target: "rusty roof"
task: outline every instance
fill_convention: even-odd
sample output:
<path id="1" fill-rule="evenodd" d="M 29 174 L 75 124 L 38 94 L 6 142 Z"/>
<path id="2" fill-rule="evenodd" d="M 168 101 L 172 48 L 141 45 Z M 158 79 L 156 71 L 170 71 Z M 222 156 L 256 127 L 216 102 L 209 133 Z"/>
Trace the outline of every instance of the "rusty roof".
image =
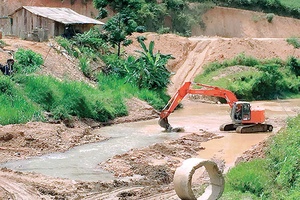
<path id="1" fill-rule="evenodd" d="M 71 9 L 67 8 L 49 7 L 26 6 L 23 6 L 15 11 L 12 15 L 17 12 L 23 8 L 36 15 L 39 16 L 46 18 L 65 24 L 94 24 L 103 25 L 104 23 L 98 20 L 79 14 Z"/>

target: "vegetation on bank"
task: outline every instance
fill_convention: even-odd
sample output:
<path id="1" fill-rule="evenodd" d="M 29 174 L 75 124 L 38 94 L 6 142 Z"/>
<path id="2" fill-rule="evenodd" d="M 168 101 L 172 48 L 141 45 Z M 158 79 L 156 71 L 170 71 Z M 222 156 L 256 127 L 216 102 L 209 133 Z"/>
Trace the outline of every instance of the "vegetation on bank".
<path id="1" fill-rule="evenodd" d="M 50 117 L 61 120 L 70 119 L 74 116 L 82 118 L 90 118 L 104 123 L 117 117 L 129 114 L 125 105 L 126 99 L 134 97 L 144 100 L 157 109 L 162 109 L 169 97 L 164 93 L 169 80 L 170 72 L 164 67 L 171 56 L 153 52 L 154 44 L 152 41 L 148 47 L 143 43 L 143 39 L 139 39 L 143 51 L 139 51 L 140 57 L 135 57 L 131 56 L 126 59 L 116 57 L 111 53 L 107 53 L 103 56 L 106 66 L 103 71 L 95 75 L 95 86 L 82 82 L 65 80 L 61 81 L 53 77 L 48 76 L 36 75 L 35 73 L 43 63 L 42 56 L 30 50 L 19 49 L 15 54 L 15 72 L 12 77 L 4 76 L 0 76 L 0 99 L 4 106 L 0 110 L 0 125 L 23 123 L 30 121 L 37 121 L 45 119 L 45 112 L 50 113 Z M 98 59 L 103 54 L 99 54 L 96 48 L 99 41 L 88 40 L 82 36 L 77 36 L 75 40 L 70 40 L 60 39 L 67 44 L 73 44 L 70 46 L 66 46 L 71 56 L 88 58 L 92 61 Z M 93 43 L 95 47 L 91 47 Z"/>
<path id="2" fill-rule="evenodd" d="M 300 115 L 295 118 L 288 120 L 287 126 L 269 140 L 265 159 L 255 159 L 246 163 L 240 163 L 226 174 L 226 184 L 224 193 L 221 199 L 223 200 L 232 199 L 274 199 L 295 200 L 299 198 L 300 194 L 300 148 L 300 139 L 299 135 L 300 125 Z"/>
<path id="3" fill-rule="evenodd" d="M 241 54 L 232 59 L 221 62 L 214 62 L 205 66 L 203 73 L 199 75 L 195 78 L 195 82 L 198 82 L 206 84 L 213 85 L 228 89 L 235 93 L 238 99 L 245 100 L 264 100 L 299 96 L 300 88 L 300 60 L 294 57 L 290 57 L 285 61 L 278 59 L 271 59 L 259 60 L 253 57 Z"/>
<path id="4" fill-rule="evenodd" d="M 296 18 L 300 19 L 300 12 L 299 8 L 300 6 L 300 2 L 296 0 L 229 0 L 231 1 L 225 0 L 213 0 L 213 1 L 216 5 L 221 6 L 237 8 L 241 9 L 257 11 L 267 13 L 272 13 L 283 16 Z"/>

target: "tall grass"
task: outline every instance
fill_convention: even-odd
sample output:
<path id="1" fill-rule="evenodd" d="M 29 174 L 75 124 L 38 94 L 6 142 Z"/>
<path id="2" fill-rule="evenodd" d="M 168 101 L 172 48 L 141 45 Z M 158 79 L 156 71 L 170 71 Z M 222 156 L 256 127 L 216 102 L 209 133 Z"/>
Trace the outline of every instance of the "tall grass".
<path id="1" fill-rule="evenodd" d="M 23 123 L 34 120 L 43 120 L 42 115 L 43 111 L 51 112 L 55 119 L 68 119 L 73 116 L 77 116 L 81 118 L 90 118 L 102 122 L 106 122 L 115 118 L 127 115 L 128 112 L 126 104 L 126 100 L 135 97 L 146 100 L 152 105 L 157 108 L 161 108 L 168 100 L 166 96 L 163 92 L 139 90 L 138 87 L 126 82 L 125 80 L 114 76 L 108 76 L 100 74 L 98 78 L 98 85 L 93 86 L 83 82 L 65 80 L 61 81 L 53 77 L 47 76 L 28 75 L 16 74 L 12 80 L 5 76 L 0 76 L 0 98 L 1 102 L 0 113 L 0 124 L 4 125 L 12 123 Z"/>
<path id="2" fill-rule="evenodd" d="M 241 199 L 242 195 L 248 194 L 246 199 L 256 199 L 254 198 L 248 198 L 254 195 L 262 199 L 284 199 L 297 200 L 300 196 L 300 139 L 299 135 L 300 125 L 300 114 L 296 117 L 289 120 L 285 129 L 283 129 L 273 137 L 269 139 L 268 148 L 265 159 L 258 159 L 246 163 L 242 163 L 231 169 L 226 175 L 226 186 L 223 199 L 233 199 L 229 196 L 236 196 L 236 199 Z"/>
<path id="3" fill-rule="evenodd" d="M 33 120 L 42 120 L 42 115 L 41 113 L 42 109 L 27 98 L 24 95 L 18 86 L 13 83 L 8 77 L 4 76 L 0 76 L 0 100 L 1 104 L 0 109 L 0 124 L 3 125 L 19 123 L 24 123 Z"/>

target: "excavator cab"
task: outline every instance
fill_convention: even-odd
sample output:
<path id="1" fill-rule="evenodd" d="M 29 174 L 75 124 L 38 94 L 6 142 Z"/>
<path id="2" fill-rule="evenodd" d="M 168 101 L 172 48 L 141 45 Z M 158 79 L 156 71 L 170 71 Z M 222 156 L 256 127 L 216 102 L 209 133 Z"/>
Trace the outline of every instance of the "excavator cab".
<path id="1" fill-rule="evenodd" d="M 238 101 L 233 104 L 231 112 L 231 118 L 234 123 L 240 124 L 244 121 L 249 121 L 251 118 L 251 107 L 249 102 Z"/>

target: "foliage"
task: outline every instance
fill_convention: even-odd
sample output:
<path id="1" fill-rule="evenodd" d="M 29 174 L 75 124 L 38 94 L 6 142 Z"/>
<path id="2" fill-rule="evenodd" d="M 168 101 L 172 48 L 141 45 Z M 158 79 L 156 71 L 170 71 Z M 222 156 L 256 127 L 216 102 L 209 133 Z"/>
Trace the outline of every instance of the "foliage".
<path id="1" fill-rule="evenodd" d="M 41 109 L 36 105 L 25 97 L 17 85 L 15 85 L 13 81 L 8 77 L 4 76 L 0 76 L 0 100 L 1 104 L 0 111 L 0 124 L 3 125 L 19 123 L 24 123 L 33 120 L 41 120 L 43 119 L 41 115 Z"/>
<path id="2" fill-rule="evenodd" d="M 41 54 L 35 53 L 35 52 L 31 50 L 27 50 L 20 48 L 22 49 L 18 49 L 18 50 L 15 54 L 15 62 L 16 60 L 15 67 L 17 72 L 19 73 L 23 73 L 27 74 L 35 72 L 36 70 L 40 68 L 40 67 L 43 63 L 44 62 Z"/>
<path id="3" fill-rule="evenodd" d="M 83 118 L 89 118 L 101 121 L 106 121 L 114 118 L 118 116 L 122 116 L 127 114 L 126 106 L 125 106 L 124 101 L 120 96 L 113 94 L 109 91 L 103 92 L 82 82 L 66 81 L 59 81 L 54 78 L 45 76 L 20 76 L 15 78 L 15 80 L 22 88 L 27 97 L 37 104 L 41 105 L 41 107 L 48 111 L 53 113 L 55 118 L 60 119 L 69 118 L 72 116 L 77 116 Z"/>
<path id="4" fill-rule="evenodd" d="M 127 82 L 125 78 L 121 78 L 116 74 L 99 74 L 98 77 L 98 88 L 102 91 L 109 91 L 114 95 L 118 94 L 119 95 L 124 97 L 129 98 L 135 97 L 143 100 L 147 102 L 156 109 L 161 110 L 166 103 L 169 99 L 170 98 L 169 96 L 165 94 L 164 90 L 157 90 L 153 91 L 146 89 L 140 89 L 134 85 L 131 84 Z"/>
<path id="5" fill-rule="evenodd" d="M 287 62 L 287 65 L 290 66 L 291 71 L 297 76 L 300 76 L 300 60 L 298 60 L 294 57 L 290 57 Z"/>
<path id="6" fill-rule="evenodd" d="M 275 188 L 273 188 L 273 192 L 278 192 L 275 190 L 280 190 L 288 194 L 298 190 L 298 195 L 300 190 L 300 156 L 299 152 L 300 142 L 299 132 L 300 124 L 300 116 L 289 120 L 287 124 L 287 128 L 276 135 L 270 142 L 269 147 L 267 152 L 268 168 L 269 171 L 272 172 L 272 177 L 275 182 Z"/>
<path id="7" fill-rule="evenodd" d="M 275 15 L 273 14 L 275 13 L 268 13 L 266 16 L 268 22 L 271 23 Z"/>
<path id="8" fill-rule="evenodd" d="M 229 170 L 229 171 L 226 175 L 226 179 L 225 181 L 228 186 L 227 190 L 235 190 L 243 192 L 241 193 L 249 192 L 259 197 L 262 196 L 268 185 L 271 180 L 270 179 L 269 175 L 266 171 L 265 169 L 266 161 L 262 159 L 257 159 L 251 161 L 247 163 L 241 163 L 239 164 L 235 167 Z"/>
<path id="9" fill-rule="evenodd" d="M 105 122 L 114 118 L 124 116 L 128 114 L 127 107 L 125 103 L 126 99 L 134 97 L 146 100 L 152 105 L 157 108 L 161 108 L 167 102 L 168 98 L 163 91 L 150 91 L 146 89 L 140 90 L 135 86 L 126 82 L 124 78 L 121 78 L 115 74 L 111 75 L 106 75 L 102 73 L 98 75 L 98 88 L 82 82 L 70 81 L 65 80 L 61 81 L 55 78 L 48 76 L 27 75 L 19 74 L 15 75 L 12 79 L 6 76 L 0 76 L 0 99 L 4 106 L 0 107 L 0 124 L 4 125 L 16 123 L 25 123 L 29 121 L 43 120 L 42 111 L 50 112 L 55 119 L 68 119 L 73 116 L 77 116 L 81 118 L 90 118 L 101 122 Z"/>
<path id="10" fill-rule="evenodd" d="M 265 159 L 259 159 L 251 161 L 247 163 L 242 163 L 231 169 L 226 175 L 226 185 L 222 200 L 227 199 L 244 199 L 243 196 L 251 197 L 250 199 L 257 199 L 252 197 L 251 194 L 255 195 L 261 199 L 298 199 L 300 192 L 300 162 L 299 164 L 300 156 L 299 152 L 300 142 L 299 134 L 300 122 L 300 114 L 296 117 L 288 120 L 287 127 L 278 132 L 278 133 L 269 139 Z"/>
<path id="11" fill-rule="evenodd" d="M 173 56 L 169 55 L 165 55 L 160 53 L 153 53 L 154 47 L 154 41 L 150 41 L 148 49 L 145 44 L 141 39 L 139 42 L 143 50 L 144 51 L 137 51 L 141 56 L 135 60 L 134 64 L 129 66 L 128 71 L 129 71 L 128 78 L 129 82 L 136 84 L 140 88 L 146 88 L 152 90 L 158 90 L 166 88 L 169 82 L 170 75 L 171 73 L 167 70 L 166 65 L 168 61 Z"/>
<path id="12" fill-rule="evenodd" d="M 166 88 L 169 82 L 170 73 L 166 67 L 167 61 L 173 57 L 170 55 L 166 55 L 159 53 L 154 53 L 154 43 L 152 40 L 149 44 L 149 48 L 140 37 L 138 40 L 141 45 L 142 51 L 136 51 L 141 55 L 137 58 L 130 56 L 126 59 L 119 58 L 112 55 L 104 57 L 104 62 L 106 63 L 105 74 L 114 74 L 119 77 L 124 78 L 130 83 L 136 86 L 141 89 L 144 88 L 151 90 L 162 90 Z"/>
<path id="13" fill-rule="evenodd" d="M 252 57 L 249 57 L 243 54 L 241 54 L 232 59 L 223 61 L 222 63 L 216 62 L 211 63 L 204 67 L 204 71 L 203 74 L 199 75 L 195 78 L 195 82 L 199 82 L 226 88 L 234 92 L 239 99 L 248 100 L 258 100 L 282 98 L 288 95 L 297 95 L 300 90 L 300 80 L 297 74 L 299 61 L 294 58 L 289 58 L 286 62 L 278 59 L 262 60 L 258 60 Z M 235 73 L 228 73 L 228 71 L 233 72 Z"/>
<path id="14" fill-rule="evenodd" d="M 181 0 L 166 0 L 159 3 L 155 0 L 144 0 L 140 1 L 134 0 L 111 1 L 101 0 L 94 0 L 94 5 L 99 11 L 99 15 L 98 17 L 102 19 L 108 16 L 108 12 L 105 6 L 109 6 L 114 12 L 113 20 L 105 24 L 104 30 L 108 30 L 107 33 L 111 32 L 111 35 L 115 37 L 113 44 L 117 46 L 124 41 L 123 33 L 126 27 L 132 27 L 129 29 L 135 29 L 134 31 L 144 31 L 165 33 L 169 30 L 171 32 L 186 36 L 190 36 L 192 26 L 201 24 L 204 28 L 201 17 L 199 17 L 215 4 L 210 1 L 198 1 L 200 2 Z M 137 26 L 133 26 L 125 23 L 132 21 L 136 22 L 132 24 Z M 143 26 L 145 27 L 141 29 L 136 28 Z M 128 32 L 127 35 L 132 34 Z M 118 41 L 116 45 L 116 41 Z"/>
<path id="15" fill-rule="evenodd" d="M 214 0 L 215 4 L 219 6 L 231 7 L 257 11 L 269 13 L 275 13 L 275 14 L 289 17 L 300 18 L 300 10 L 298 9 L 300 5 L 299 1 L 293 0 L 229 0 L 231 1 L 225 0 Z"/>
<path id="16" fill-rule="evenodd" d="M 288 44 L 295 46 L 293 47 L 297 49 L 300 48 L 300 43 L 299 38 L 293 37 L 292 38 L 288 38 L 287 40 Z"/>
<path id="17" fill-rule="evenodd" d="M 108 20 L 103 27 L 104 32 L 103 37 L 106 41 L 110 43 L 113 47 L 117 47 L 117 55 L 120 56 L 121 50 L 121 43 L 125 46 L 131 44 L 131 40 L 127 39 L 127 36 L 132 34 L 138 26 L 136 20 L 138 17 L 136 11 L 141 9 L 142 5 L 143 5 L 144 1 L 132 0 L 112 1 L 102 0 L 94 0 L 94 6 L 99 10 L 99 14 L 98 18 L 103 18 L 107 17 L 107 12 L 106 7 L 109 6 L 112 8 L 115 13 L 115 15 L 108 19 Z"/>
<path id="18" fill-rule="evenodd" d="M 86 57 L 82 57 L 80 58 L 79 59 L 79 65 L 81 69 L 81 70 L 86 77 L 91 78 L 92 78 L 92 73 L 91 68 L 90 68 L 88 59 Z"/>
<path id="19" fill-rule="evenodd" d="M 91 67 L 91 63 L 95 61 L 95 62 L 99 60 L 99 59 L 102 55 L 106 55 L 109 51 L 109 47 L 105 41 L 104 42 L 103 37 L 99 29 L 95 28 L 93 28 L 88 31 L 81 34 L 77 34 L 73 37 L 71 39 L 67 39 L 63 37 L 56 37 L 56 41 L 67 51 L 69 55 L 79 58 L 79 66 L 85 76 L 89 78 L 93 79 L 95 75 L 92 71 Z"/>

